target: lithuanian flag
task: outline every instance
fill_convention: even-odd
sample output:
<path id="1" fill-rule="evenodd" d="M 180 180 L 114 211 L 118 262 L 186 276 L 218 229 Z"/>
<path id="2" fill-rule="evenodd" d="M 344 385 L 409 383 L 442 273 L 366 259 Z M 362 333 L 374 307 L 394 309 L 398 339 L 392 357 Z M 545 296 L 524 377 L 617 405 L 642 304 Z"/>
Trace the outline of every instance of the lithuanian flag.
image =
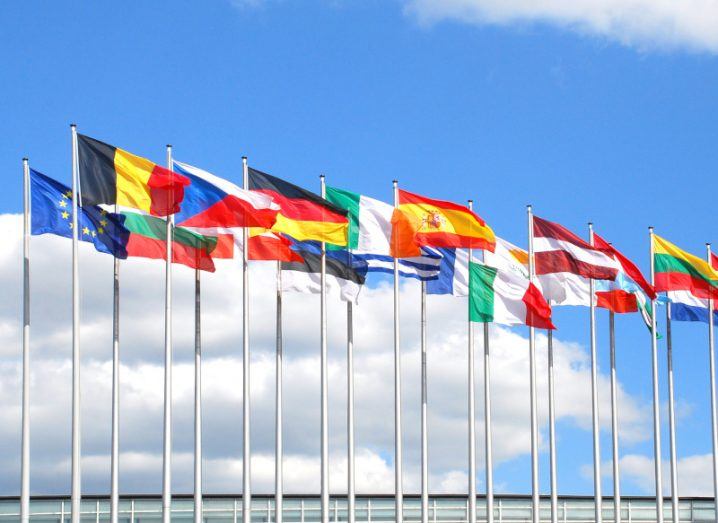
<path id="1" fill-rule="evenodd" d="M 138 257 L 156 259 L 166 259 L 167 247 L 166 220 L 157 217 L 131 212 L 123 212 L 125 228 L 131 232 L 127 245 L 128 257 Z M 216 237 L 198 234 L 182 227 L 173 227 L 172 238 L 172 262 L 184 265 L 194 269 L 199 269 L 210 272 L 215 272 L 215 266 L 211 255 L 215 250 L 218 241 Z"/>
<path id="2" fill-rule="evenodd" d="M 82 201 L 83 205 L 97 205 L 106 204 L 135 209 L 157 216 L 166 216 L 178 212 L 184 196 L 184 187 L 190 184 L 190 180 L 184 176 L 173 172 L 148 160 L 84 135 L 78 134 L 79 171 Z"/>
<path id="3" fill-rule="evenodd" d="M 347 246 L 348 218 L 348 211 L 333 204 L 316 194 L 278 178 L 249 167 L 249 189 L 269 195 L 281 207 L 271 231 L 286 234 L 298 241 L 319 241 L 341 246 Z"/>
<path id="4" fill-rule="evenodd" d="M 496 241 L 493 231 L 481 218 L 466 207 L 450 202 L 427 198 L 407 191 L 399 190 L 399 204 L 392 218 L 392 255 L 397 258 L 419 256 L 421 246 L 484 249 L 493 252 Z"/>
<path id="5" fill-rule="evenodd" d="M 718 274 L 707 261 L 682 250 L 670 242 L 654 234 L 653 241 L 655 280 L 655 287 L 657 292 L 688 290 L 698 298 L 718 297 Z"/>

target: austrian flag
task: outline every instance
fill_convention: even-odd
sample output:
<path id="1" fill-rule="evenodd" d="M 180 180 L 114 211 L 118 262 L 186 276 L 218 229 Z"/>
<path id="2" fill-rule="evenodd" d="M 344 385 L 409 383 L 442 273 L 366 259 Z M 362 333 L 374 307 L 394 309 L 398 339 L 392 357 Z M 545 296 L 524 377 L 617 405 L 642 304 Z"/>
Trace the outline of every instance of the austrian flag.
<path id="1" fill-rule="evenodd" d="M 602 249 L 594 247 L 561 225 L 534 216 L 533 224 L 535 272 L 544 295 L 551 305 L 579 305 L 590 306 L 590 297 L 589 279 L 602 280 L 615 280 L 621 268 L 619 261 Z"/>

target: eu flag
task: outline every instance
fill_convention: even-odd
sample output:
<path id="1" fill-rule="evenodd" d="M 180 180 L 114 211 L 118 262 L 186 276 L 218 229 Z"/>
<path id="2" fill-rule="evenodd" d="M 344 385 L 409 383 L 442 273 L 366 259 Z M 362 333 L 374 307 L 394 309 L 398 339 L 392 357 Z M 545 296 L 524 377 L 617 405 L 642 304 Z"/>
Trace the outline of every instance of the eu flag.
<path id="1" fill-rule="evenodd" d="M 31 231 L 34 236 L 47 233 L 72 238 L 72 191 L 66 186 L 32 169 L 30 173 L 31 189 Z M 121 259 L 126 259 L 128 255 L 126 247 L 131 233 L 124 225 L 124 216 L 108 212 L 97 206 L 79 207 L 78 225 L 79 227 L 78 236 L 80 240 L 93 243 L 97 251 L 110 254 Z"/>

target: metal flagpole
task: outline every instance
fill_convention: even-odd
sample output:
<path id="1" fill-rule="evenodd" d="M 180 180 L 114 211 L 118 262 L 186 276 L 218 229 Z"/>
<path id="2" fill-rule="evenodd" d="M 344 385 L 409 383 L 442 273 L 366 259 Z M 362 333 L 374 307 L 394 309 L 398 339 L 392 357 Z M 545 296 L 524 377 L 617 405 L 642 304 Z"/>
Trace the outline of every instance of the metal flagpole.
<path id="1" fill-rule="evenodd" d="M 355 523 L 355 460 L 354 437 L 354 389 L 353 336 L 353 304 L 351 300 L 347 300 L 347 378 L 348 382 L 347 397 L 347 403 L 348 457 L 347 477 L 348 493 L 348 523 Z"/>
<path id="2" fill-rule="evenodd" d="M 611 376 L 611 412 L 612 434 L 612 459 L 613 481 L 614 513 L 614 523 L 621 523 L 621 517 L 620 476 L 618 437 L 617 385 L 616 359 L 615 348 L 615 315 L 613 311 L 609 311 L 609 332 L 610 354 Z"/>
<path id="3" fill-rule="evenodd" d="M 80 405 L 81 398 L 80 391 L 80 323 L 79 319 L 80 309 L 79 279 L 78 224 L 79 204 L 78 200 L 79 188 L 79 163 L 76 125 L 71 124 L 72 138 L 72 159 L 73 163 L 72 174 L 72 325 L 72 435 L 71 478 L 72 483 L 71 492 L 71 523 L 80 523 L 81 497 L 81 473 L 80 418 L 81 414 Z"/>
<path id="4" fill-rule="evenodd" d="M 248 236 L 248 228 L 242 228 L 243 240 L 242 265 L 243 289 L 243 470 L 242 503 L 242 523 L 251 523 L 251 466 L 250 443 L 250 363 L 249 338 L 249 303 Z M 243 186 L 245 190 L 249 188 L 248 179 L 248 167 L 247 156 L 242 156 L 243 168 Z"/>
<path id="5" fill-rule="evenodd" d="M 111 523 L 118 523 L 119 511 L 119 406 L 120 348 L 119 344 L 120 296 L 119 278 L 120 262 L 119 258 L 114 257 L 113 262 L 113 353 L 112 376 L 112 424 L 111 447 L 111 488 L 110 519 Z M 115 214 L 119 208 L 115 204 Z"/>
<path id="6" fill-rule="evenodd" d="M 538 432 L 537 409 L 536 386 L 536 366 L 535 343 L 535 328 L 530 325 L 529 330 L 530 383 L 531 425 L 531 450 L 532 472 L 532 519 L 533 523 L 539 523 L 540 519 L 540 502 L 539 487 L 538 464 Z M 528 223 L 529 245 L 529 278 L 533 283 L 534 273 L 533 225 L 533 217 L 531 204 L 527 206 Z"/>
<path id="7" fill-rule="evenodd" d="M 600 431 L 598 405 L 597 372 L 596 330 L 595 323 L 595 306 L 594 302 L 595 284 L 593 279 L 589 279 L 590 295 L 590 336 L 591 358 L 591 374 L 592 408 L 593 442 L 594 488 L 595 522 L 602 523 L 602 503 L 600 458 Z M 594 240 L 593 223 L 588 223 L 590 245 L 594 245 Z"/>
<path id="8" fill-rule="evenodd" d="M 675 422 L 674 388 L 673 369 L 672 346 L 671 317 L 671 309 L 670 304 L 666 304 L 666 338 L 668 381 L 668 396 L 669 437 L 670 459 L 671 494 L 672 514 L 672 519 L 673 523 L 679 523 L 679 508 L 678 487 L 677 464 Z"/>
<path id="9" fill-rule="evenodd" d="M 199 267 L 195 271 L 195 353 L 194 414 L 194 523 L 202 523 L 203 519 L 202 480 L 202 400 L 201 379 L 202 375 L 201 340 L 201 273 Z"/>
<path id="10" fill-rule="evenodd" d="M 654 452 L 654 463 L 656 498 L 657 523 L 663 523 L 663 507 L 661 449 L 660 432 L 660 406 L 659 397 L 657 348 L 656 307 L 656 300 L 651 300 L 651 334 L 653 390 L 653 410 Z M 653 238 L 654 231 L 653 227 L 649 227 L 650 251 L 650 269 L 651 285 L 655 284 L 654 243 Z"/>
<path id="11" fill-rule="evenodd" d="M 490 352 L 489 327 L 488 323 L 484 323 L 483 327 L 484 341 L 484 399 L 485 421 L 485 449 L 486 471 L 486 507 L 487 513 L 486 523 L 493 523 L 494 519 L 493 509 L 494 505 L 493 480 L 492 436 L 491 419 L 491 396 L 490 373 Z"/>
<path id="12" fill-rule="evenodd" d="M 550 483 L 551 523 L 558 523 L 558 500 L 557 477 L 556 429 L 555 428 L 555 392 L 554 369 L 553 336 L 552 329 L 547 329 L 548 372 L 549 431 L 550 453 Z"/>
<path id="13" fill-rule="evenodd" d="M 277 261 L 276 268 L 276 375 L 276 384 L 275 399 L 276 403 L 275 412 L 275 523 L 282 523 L 283 517 L 283 453 L 282 424 L 283 416 L 282 412 L 283 396 L 283 342 L 282 319 L 282 286 L 281 261 Z"/>
<path id="14" fill-rule="evenodd" d="M 468 498 L 469 522 L 474 523 L 476 519 L 476 442 L 475 419 L 475 344 L 474 329 L 470 317 L 470 299 L 467 299 L 468 347 L 467 363 L 468 371 L 468 442 L 469 475 L 468 480 Z M 468 259 L 470 264 L 472 257 L 472 249 L 468 249 Z M 468 199 L 468 209 L 473 210 L 473 201 Z M 471 277 L 471 271 L 469 265 L 469 280 Z M 488 460 L 487 462 L 487 475 L 488 473 Z M 486 335 L 483 342 L 486 343 Z M 488 491 L 488 481 L 487 483 L 487 493 Z"/>
<path id="15" fill-rule="evenodd" d="M 394 257 L 394 277 L 393 281 L 394 291 L 394 388 L 395 420 L 395 519 L 397 523 L 403 523 L 403 498 L 402 463 L 402 437 L 401 414 L 401 365 L 399 307 L 399 272 L 398 259 Z M 393 180 L 393 188 L 394 206 L 398 207 L 399 203 L 398 198 L 398 180 Z"/>
<path id="16" fill-rule="evenodd" d="M 163 487 L 162 491 L 163 523 L 170 523 L 171 519 L 171 464 L 172 442 L 172 302 L 172 252 L 173 230 L 173 215 L 166 216 L 166 264 L 165 315 L 164 394 L 164 424 L 163 429 L 164 433 L 163 446 Z M 166 148 L 167 158 L 167 168 L 172 171 L 172 146 L 168 144 Z"/>
<path id="17" fill-rule="evenodd" d="M 421 339 L 421 519 L 422 523 L 428 523 L 429 502 L 428 497 L 428 443 L 427 420 L 427 334 L 426 297 L 426 282 L 421 280 L 421 316 L 420 321 L 421 327 L 421 331 L 420 335 Z"/>
<path id="18" fill-rule="evenodd" d="M 326 245 L 322 241 L 321 248 L 321 280 L 320 309 L 321 325 L 320 329 L 321 335 L 320 343 L 321 347 L 321 448 L 321 515 L 322 523 L 329 523 L 329 491 L 328 448 L 328 377 L 327 354 L 327 336 L 326 285 Z M 325 180 L 324 175 L 320 175 L 321 198 L 326 197 Z"/>
<path id="19" fill-rule="evenodd" d="M 30 183 L 29 162 L 27 158 L 23 158 L 23 193 L 24 209 L 23 232 L 23 352 L 22 375 L 22 429 L 21 464 L 21 501 L 20 505 L 21 523 L 29 523 L 29 490 L 30 440 L 29 395 L 30 377 L 29 373 L 30 329 L 30 201 Z"/>
<path id="20" fill-rule="evenodd" d="M 714 307 L 713 300 L 709 298 L 709 315 L 708 330 L 709 352 L 710 391 L 711 401 L 712 438 L 713 464 L 714 499 L 718 501 L 718 414 L 716 410 L 715 358 L 714 349 Z M 711 264 L 711 244 L 707 242 L 706 247 L 708 264 Z"/>

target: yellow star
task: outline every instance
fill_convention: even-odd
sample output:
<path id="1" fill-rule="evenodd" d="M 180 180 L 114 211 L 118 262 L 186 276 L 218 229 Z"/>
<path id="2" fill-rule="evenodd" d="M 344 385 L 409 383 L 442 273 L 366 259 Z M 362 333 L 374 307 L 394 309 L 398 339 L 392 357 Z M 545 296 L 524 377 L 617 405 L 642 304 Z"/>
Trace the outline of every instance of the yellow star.
<path id="1" fill-rule="evenodd" d="M 107 220 L 102 219 L 104 220 L 100 220 L 100 224 L 104 227 L 108 224 Z"/>
<path id="2" fill-rule="evenodd" d="M 84 227 L 82 231 L 84 235 L 86 235 L 90 234 L 89 228 L 88 227 Z"/>
<path id="3" fill-rule="evenodd" d="M 100 215 L 101 214 L 103 216 L 107 215 L 107 211 L 105 209 L 101 209 Z"/>
<path id="4" fill-rule="evenodd" d="M 65 208 L 67 207 L 67 202 L 63 199 L 64 200 L 60 200 L 58 203 L 60 207 Z"/>
<path id="5" fill-rule="evenodd" d="M 105 233 L 104 232 L 104 229 L 101 227 L 98 228 L 98 233 L 101 234 Z"/>
<path id="6" fill-rule="evenodd" d="M 69 190 L 63 194 L 63 197 L 66 198 L 72 198 L 72 192 L 73 191 Z"/>
<path id="7" fill-rule="evenodd" d="M 67 211 L 63 211 L 61 214 L 62 218 L 64 219 L 68 219 L 70 215 L 69 214 Z"/>

